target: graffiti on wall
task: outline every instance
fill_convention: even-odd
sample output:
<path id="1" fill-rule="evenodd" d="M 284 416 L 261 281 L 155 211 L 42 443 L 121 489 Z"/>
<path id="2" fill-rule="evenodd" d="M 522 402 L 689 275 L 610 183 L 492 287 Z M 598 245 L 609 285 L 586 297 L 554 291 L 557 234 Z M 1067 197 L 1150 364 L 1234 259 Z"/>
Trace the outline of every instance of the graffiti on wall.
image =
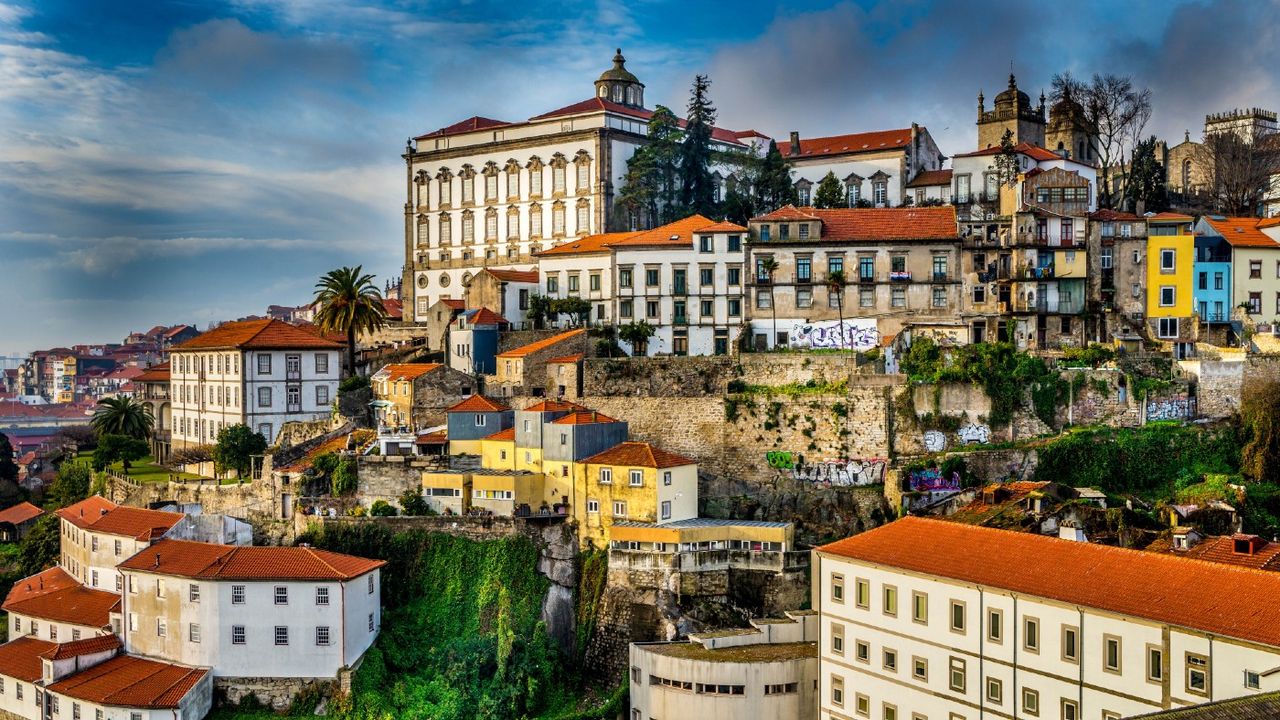
<path id="1" fill-rule="evenodd" d="M 913 336 L 931 339 L 936 345 L 951 347 L 967 344 L 967 329 L 938 326 L 913 328 Z"/>
<path id="2" fill-rule="evenodd" d="M 988 444 L 990 436 L 990 430 L 987 425 L 971 422 L 959 428 L 957 436 L 963 444 Z"/>
<path id="3" fill-rule="evenodd" d="M 1190 419 L 1195 415 L 1196 407 L 1195 398 L 1176 398 L 1147 402 L 1147 421 Z"/>
<path id="4" fill-rule="evenodd" d="M 863 351 L 879 346 L 880 334 L 875 320 L 871 319 L 855 318 L 842 321 L 830 321 L 806 323 L 797 323 L 793 328 L 788 338 L 790 346 L 796 348 L 825 349 L 849 349 Z M 843 329 L 843 341 L 841 337 Z"/>
<path id="5" fill-rule="evenodd" d="M 930 430 L 923 433 L 923 441 L 926 449 L 930 452 L 939 452 L 946 449 L 947 442 L 945 434 L 940 431 L 934 430 Z"/>
<path id="6" fill-rule="evenodd" d="M 795 479 L 831 486 L 854 486 L 875 484 L 883 482 L 886 463 L 885 458 L 824 459 L 807 463 L 802 455 L 786 451 L 771 451 L 766 454 L 766 461 L 771 468 L 788 473 Z"/>
<path id="7" fill-rule="evenodd" d="M 961 489 L 961 480 L 958 472 L 954 472 L 949 476 L 945 476 L 936 467 L 920 470 L 912 470 L 909 476 L 910 490 L 920 492 L 949 491 L 957 491 Z"/>

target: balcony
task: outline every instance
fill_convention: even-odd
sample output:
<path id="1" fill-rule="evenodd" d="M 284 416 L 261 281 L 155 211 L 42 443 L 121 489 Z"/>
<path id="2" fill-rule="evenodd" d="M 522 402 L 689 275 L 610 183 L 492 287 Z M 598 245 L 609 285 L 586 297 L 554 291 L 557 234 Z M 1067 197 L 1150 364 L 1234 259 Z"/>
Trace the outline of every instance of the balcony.
<path id="1" fill-rule="evenodd" d="M 671 287 L 670 293 L 674 296 L 686 296 L 688 293 L 687 283 L 674 283 Z"/>
<path id="2" fill-rule="evenodd" d="M 679 314 L 674 316 L 673 320 L 673 324 L 677 326 L 686 326 L 689 324 L 689 320 L 688 316 L 683 314 Z"/>
<path id="3" fill-rule="evenodd" d="M 1225 312 L 1210 312 L 1202 315 L 1201 320 L 1207 323 L 1226 323 L 1231 321 L 1230 314 Z"/>
<path id="4" fill-rule="evenodd" d="M 905 271 L 891 271 L 889 274 L 889 278 L 890 282 L 910 282 L 912 279 L 912 272 L 903 270 Z"/>
<path id="5" fill-rule="evenodd" d="M 1021 280 L 1046 280 L 1055 278 L 1055 267 L 1051 262 L 1050 264 L 1038 266 L 1022 266 L 1014 269 L 1013 278 Z"/>
<path id="6" fill-rule="evenodd" d="M 932 282 L 947 282 L 951 279 L 948 272 L 944 271 L 939 271 L 935 270 L 932 274 Z"/>
<path id="7" fill-rule="evenodd" d="M 866 274 L 865 273 L 857 275 L 857 282 L 863 284 L 868 284 L 875 283 L 876 281 L 874 274 Z"/>
<path id="8" fill-rule="evenodd" d="M 1013 299 L 1011 311 L 1015 313 L 1064 314 L 1080 314 L 1083 310 L 1083 300 L 1064 300 L 1056 298 L 1042 298 L 1028 299 L 1023 296 Z"/>

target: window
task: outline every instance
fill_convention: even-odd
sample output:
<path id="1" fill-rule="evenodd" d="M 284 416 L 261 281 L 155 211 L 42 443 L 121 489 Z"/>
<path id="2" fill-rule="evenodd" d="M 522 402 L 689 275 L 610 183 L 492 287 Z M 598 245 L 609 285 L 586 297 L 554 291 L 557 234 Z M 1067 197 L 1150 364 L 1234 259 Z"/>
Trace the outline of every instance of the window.
<path id="1" fill-rule="evenodd" d="M 627 518 L 627 506 L 625 502 L 621 501 L 613 501 L 613 516 L 616 518 Z"/>
<path id="2" fill-rule="evenodd" d="M 1101 247 L 1101 269 L 1113 269 L 1113 259 L 1114 247 Z"/>
<path id="3" fill-rule="evenodd" d="M 1176 268 L 1176 250 L 1168 248 L 1160 249 L 1160 272 L 1163 274 L 1170 274 L 1175 272 Z"/>
<path id="4" fill-rule="evenodd" d="M 1179 318 L 1158 318 L 1157 333 L 1159 338 L 1177 338 L 1179 335 Z"/>
<path id="5" fill-rule="evenodd" d="M 1103 661 L 1104 671 L 1115 673 L 1121 673 L 1121 638 L 1113 635 L 1103 635 Z M 1074 628 L 1072 628 L 1072 652 L 1075 653 L 1074 642 L 1075 644 Z M 1064 646 L 1063 654 L 1065 659 L 1067 656 L 1067 650 Z M 1064 644 L 1067 639 L 1064 631 Z M 1074 662 L 1076 657 L 1069 658 Z"/>
<path id="6" fill-rule="evenodd" d="M 484 414 L 475 414 L 474 419 L 474 425 L 477 427 L 483 427 L 486 425 L 487 419 Z"/>
<path id="7" fill-rule="evenodd" d="M 574 293 L 579 291 L 580 278 L 575 272 L 568 275 L 568 292 Z"/>
<path id="8" fill-rule="evenodd" d="M 1039 696 L 1038 691 L 1028 688 L 1023 688 L 1022 693 L 1022 708 L 1023 712 L 1033 716 L 1038 715 L 1039 709 Z"/>
<path id="9" fill-rule="evenodd" d="M 315 593 L 315 604 L 321 606 L 325 606 L 329 605 L 329 587 L 317 587 Z"/>
<path id="10" fill-rule="evenodd" d="M 271 374 L 271 354 L 261 353 L 257 355 L 257 370 L 259 374 Z"/>
<path id="11" fill-rule="evenodd" d="M 241 625 L 234 625 L 232 628 L 232 644 L 242 645 L 245 644 L 246 640 L 245 627 Z"/>
<path id="12" fill-rule="evenodd" d="M 1260 674 L 1257 672 L 1246 670 L 1244 672 L 1244 686 L 1248 689 L 1260 689 Z"/>
<path id="13" fill-rule="evenodd" d="M 843 272 L 843 263 L 844 259 L 843 255 L 833 255 L 828 257 L 828 275 L 838 272 Z"/>
<path id="14" fill-rule="evenodd" d="M 896 706 L 887 703 L 883 703 L 882 708 L 882 712 L 883 720 L 897 720 L 897 710 Z"/>
<path id="15" fill-rule="evenodd" d="M 1023 645 L 1026 650 L 1032 652 L 1038 652 L 1039 648 L 1039 622 L 1037 618 L 1027 617 L 1024 620 Z"/>
<path id="16" fill-rule="evenodd" d="M 842 656 L 844 653 L 844 628 L 843 624 L 837 623 L 832 623 L 830 631 L 831 635 L 831 653 Z"/>
<path id="17" fill-rule="evenodd" d="M 731 286 L 739 286 L 741 283 L 741 268 L 735 267 L 727 268 L 727 284 Z"/>
<path id="18" fill-rule="evenodd" d="M 756 290 L 756 307 L 760 309 L 767 309 L 771 307 L 771 295 L 769 291 L 765 290 Z"/>
<path id="19" fill-rule="evenodd" d="M 964 633 L 966 630 L 966 603 L 959 601 L 950 601 L 950 628 L 953 632 Z"/>
<path id="20" fill-rule="evenodd" d="M 1061 716 L 1062 720 L 1079 720 L 1079 707 L 1077 701 L 1067 699 L 1063 698 L 1061 702 Z"/>
<path id="21" fill-rule="evenodd" d="M 272 405 L 272 387 L 260 387 L 257 392 L 258 400 L 258 406 L 266 408 Z"/>
<path id="22" fill-rule="evenodd" d="M 645 281 L 646 287 L 658 287 L 660 280 L 660 270 L 657 268 L 645 268 Z"/>
<path id="23" fill-rule="evenodd" d="M 672 511 L 671 506 L 671 501 L 662 501 L 660 504 L 660 519 L 665 520 L 670 520 Z"/>
<path id="24" fill-rule="evenodd" d="M 859 578 L 855 581 L 856 591 L 855 602 L 858 608 L 869 609 L 870 597 L 870 584 L 868 580 Z"/>
<path id="25" fill-rule="evenodd" d="M 865 282 L 870 282 L 875 280 L 875 274 L 874 257 L 866 256 L 858 258 L 858 272 L 859 280 Z"/>
<path id="26" fill-rule="evenodd" d="M 843 706 L 844 698 L 844 694 L 843 679 L 838 676 L 832 675 L 830 679 L 831 687 L 831 701 L 834 705 Z"/>
<path id="27" fill-rule="evenodd" d="M 612 478 L 612 468 L 602 468 L 599 471 L 599 478 L 598 480 L 599 484 L 611 484 Z"/>
<path id="28" fill-rule="evenodd" d="M 905 288 L 899 287 L 893 287 L 891 290 L 891 307 L 898 308 L 906 308 L 906 299 Z"/>
<path id="29" fill-rule="evenodd" d="M 189 585 L 189 602 L 200 602 L 200 586 L 193 583 Z"/>
<path id="30" fill-rule="evenodd" d="M 317 626 L 315 630 L 315 644 L 318 646 L 328 646 L 330 643 L 330 628 L 327 626 Z"/>
<path id="31" fill-rule="evenodd" d="M 897 590 L 895 586 L 885 584 L 883 587 L 882 597 L 883 601 L 883 613 L 890 616 L 897 616 Z"/>
<path id="32" fill-rule="evenodd" d="M 881 180 L 873 182 L 873 192 L 874 204 L 878 206 L 882 206 L 886 204 L 887 200 L 887 183 Z"/>
<path id="33" fill-rule="evenodd" d="M 287 626 L 274 626 L 274 644 L 278 646 L 285 646 L 289 644 L 289 632 Z"/>
<path id="34" fill-rule="evenodd" d="M 1262 305 L 1261 292 L 1250 292 L 1248 299 L 1248 314 L 1260 314 Z"/>
<path id="35" fill-rule="evenodd" d="M 197 644 L 201 642 L 201 628 L 199 624 L 195 623 L 189 623 L 189 641 Z"/>
<path id="36" fill-rule="evenodd" d="M 796 259 L 796 281 L 800 283 L 806 283 L 812 281 L 812 272 L 811 267 L 812 259 L 808 257 L 800 257 Z"/>
<path id="37" fill-rule="evenodd" d="M 633 272 L 631 268 L 624 268 L 619 270 L 619 287 L 628 288 L 632 287 L 632 282 Z"/>
<path id="38" fill-rule="evenodd" d="M 1192 653 L 1186 653 L 1186 691 L 1194 694 L 1208 696 L 1208 657 Z"/>
<path id="39" fill-rule="evenodd" d="M 619 313 L 622 318 L 630 318 L 634 316 L 634 306 L 632 300 L 623 300 L 620 304 L 620 308 Z"/>
<path id="40" fill-rule="evenodd" d="M 329 404 L 329 387 L 326 385 L 319 385 L 315 387 L 316 404 L 319 406 L 325 406 Z"/>
<path id="41" fill-rule="evenodd" d="M 855 714 L 861 717 L 869 717 L 870 713 L 870 705 L 871 705 L 869 696 L 859 693 L 855 693 Z"/>
<path id="42" fill-rule="evenodd" d="M 1261 266 L 1262 264 L 1260 260 L 1249 260 L 1249 275 L 1250 279 L 1261 279 Z"/>
<path id="43" fill-rule="evenodd" d="M 1170 307 L 1176 304 L 1176 290 L 1175 286 L 1161 286 L 1159 292 L 1159 301 L 1161 307 Z"/>
<path id="44" fill-rule="evenodd" d="M 587 502 L 587 513 L 599 513 L 599 501 L 595 499 L 589 499 Z"/>
<path id="45" fill-rule="evenodd" d="M 870 655 L 870 644 L 865 641 L 855 641 L 855 659 L 864 663 L 869 663 Z"/>
<path id="46" fill-rule="evenodd" d="M 936 308 L 941 307 L 946 307 L 947 303 L 946 290 L 944 287 L 932 287 L 932 306 Z"/>
<path id="47" fill-rule="evenodd" d="M 986 697 L 987 701 L 998 704 L 1002 704 L 1002 683 L 1000 679 L 988 677 L 986 681 Z"/>
<path id="48" fill-rule="evenodd" d="M 928 678 L 928 660 L 917 656 L 912 658 L 912 676 L 914 679 L 927 682 Z"/>
<path id="49" fill-rule="evenodd" d="M 120 540 L 114 540 L 114 554 L 117 556 L 121 555 L 122 551 L 122 544 Z"/>
<path id="50" fill-rule="evenodd" d="M 1079 633 L 1078 628 L 1071 626 L 1063 626 L 1062 630 L 1061 651 L 1061 656 L 1064 661 L 1072 663 L 1078 662 L 1079 658 Z"/>
<path id="51" fill-rule="evenodd" d="M 981 284 L 975 284 L 972 289 L 973 304 L 982 304 L 986 302 L 986 286 Z"/>
<path id="52" fill-rule="evenodd" d="M 375 578 L 373 574 L 367 576 L 366 585 L 367 583 L 367 594 L 373 595 L 375 591 Z"/>
<path id="53" fill-rule="evenodd" d="M 928 596 L 922 592 L 912 592 L 912 617 L 913 621 L 918 623 L 927 624 L 928 620 Z"/>
<path id="54" fill-rule="evenodd" d="M 966 660 L 959 658 L 951 657 L 949 661 L 949 686 L 951 690 L 963 693 L 966 688 Z"/>
<path id="55" fill-rule="evenodd" d="M 858 288 L 859 298 L 859 307 L 873 307 L 875 299 L 875 288 L 871 286 L 861 286 Z"/>
<path id="56" fill-rule="evenodd" d="M 1164 677 L 1163 658 L 1163 651 L 1161 647 L 1153 645 L 1147 645 L 1146 652 L 1146 677 L 1148 681 L 1158 683 L 1162 682 Z"/>
<path id="57" fill-rule="evenodd" d="M 288 604 L 288 586 L 275 586 L 274 591 L 274 603 L 277 605 L 281 605 Z"/>
<path id="58" fill-rule="evenodd" d="M 629 471 L 629 487 L 643 487 L 643 471 L 634 469 Z"/>
<path id="59" fill-rule="evenodd" d="M 898 668 L 896 649 L 884 648 L 882 652 L 882 664 L 884 669 L 892 672 L 896 672 Z"/>
<path id="60" fill-rule="evenodd" d="M 56 641 L 58 638 L 58 628 L 56 624 L 50 623 L 50 640 Z"/>
<path id="61" fill-rule="evenodd" d="M 834 603 L 844 603 L 844 575 L 836 574 L 831 575 L 831 598 Z"/>
<path id="62" fill-rule="evenodd" d="M 714 252 L 714 240 L 713 236 L 703 235 L 699 237 L 699 248 L 701 253 L 710 253 Z"/>

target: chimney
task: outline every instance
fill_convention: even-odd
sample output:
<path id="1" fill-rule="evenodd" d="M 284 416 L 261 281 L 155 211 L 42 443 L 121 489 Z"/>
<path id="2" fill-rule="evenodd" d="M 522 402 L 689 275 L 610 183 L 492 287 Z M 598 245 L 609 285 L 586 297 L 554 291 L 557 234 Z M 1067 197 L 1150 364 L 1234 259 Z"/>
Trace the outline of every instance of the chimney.
<path id="1" fill-rule="evenodd" d="M 159 567 L 161 558 L 160 553 L 155 553 L 155 562 L 153 567 L 157 568 Z"/>
<path id="2" fill-rule="evenodd" d="M 790 154 L 793 156 L 799 156 L 800 152 L 800 137 L 798 131 L 790 131 Z"/>

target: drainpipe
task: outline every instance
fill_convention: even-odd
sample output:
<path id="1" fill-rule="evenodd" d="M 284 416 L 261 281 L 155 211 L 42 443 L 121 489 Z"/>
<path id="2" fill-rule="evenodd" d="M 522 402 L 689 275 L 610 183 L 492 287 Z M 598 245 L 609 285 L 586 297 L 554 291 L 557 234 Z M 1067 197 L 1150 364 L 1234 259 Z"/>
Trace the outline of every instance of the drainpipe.
<path id="1" fill-rule="evenodd" d="M 1018 685 L 1018 637 L 1020 624 L 1017 612 L 1018 598 L 1016 594 L 1012 594 L 1012 634 L 1011 638 L 1012 658 L 1012 670 L 1013 714 L 1014 720 L 1018 720 L 1018 715 L 1021 700 Z"/>
<path id="2" fill-rule="evenodd" d="M 1076 607 L 1078 615 L 1078 626 L 1076 646 L 1078 673 L 1078 685 L 1077 689 L 1078 695 L 1078 717 L 1084 717 L 1083 689 L 1084 687 L 1084 644 L 1083 640 L 1085 636 L 1084 617 L 1082 608 L 1077 605 Z"/>
<path id="3" fill-rule="evenodd" d="M 978 589 L 979 597 L 979 621 L 976 626 L 979 633 L 979 649 L 978 660 L 980 700 L 979 708 L 980 712 L 979 718 L 985 718 L 985 690 L 982 686 L 985 676 L 985 626 L 986 616 L 984 591 L 980 585 Z"/>

